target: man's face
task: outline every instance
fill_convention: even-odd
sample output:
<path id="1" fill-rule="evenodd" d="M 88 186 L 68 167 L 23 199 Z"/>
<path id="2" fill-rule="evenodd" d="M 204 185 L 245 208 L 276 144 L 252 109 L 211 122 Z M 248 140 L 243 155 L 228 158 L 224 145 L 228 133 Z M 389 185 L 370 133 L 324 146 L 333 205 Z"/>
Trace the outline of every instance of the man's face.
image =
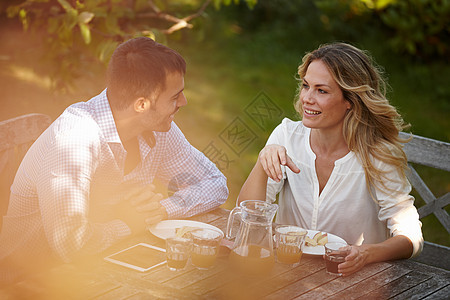
<path id="1" fill-rule="evenodd" d="M 185 97 L 183 92 L 184 88 L 184 76 L 181 74 L 176 72 L 169 74 L 166 78 L 165 90 L 160 92 L 155 101 L 151 101 L 151 105 L 147 112 L 142 115 L 141 122 L 145 130 L 165 132 L 170 130 L 172 122 L 176 113 L 178 112 L 179 108 L 187 104 L 187 100 Z"/>

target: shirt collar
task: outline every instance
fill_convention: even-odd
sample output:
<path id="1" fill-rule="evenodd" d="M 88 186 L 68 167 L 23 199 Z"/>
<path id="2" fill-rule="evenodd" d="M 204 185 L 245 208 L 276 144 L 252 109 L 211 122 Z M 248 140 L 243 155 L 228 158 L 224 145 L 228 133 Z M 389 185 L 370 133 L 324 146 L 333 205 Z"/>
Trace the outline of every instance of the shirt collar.
<path id="1" fill-rule="evenodd" d="M 117 130 L 116 126 L 110 106 L 106 93 L 106 88 L 98 95 L 92 99 L 92 105 L 94 109 L 94 115 L 100 129 L 107 143 L 121 143 L 120 137 Z"/>

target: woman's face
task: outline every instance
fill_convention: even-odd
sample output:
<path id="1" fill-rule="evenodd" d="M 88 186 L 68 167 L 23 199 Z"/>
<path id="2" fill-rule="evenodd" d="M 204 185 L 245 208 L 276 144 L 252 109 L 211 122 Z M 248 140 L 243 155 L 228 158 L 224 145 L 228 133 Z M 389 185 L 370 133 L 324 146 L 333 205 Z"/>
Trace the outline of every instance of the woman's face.
<path id="1" fill-rule="evenodd" d="M 302 122 L 307 127 L 317 129 L 341 129 L 346 113 L 351 107 L 351 103 L 344 99 L 342 90 L 332 76 L 325 64 L 320 60 L 314 60 L 308 67 L 305 75 L 303 79 L 300 95 L 300 101 L 302 106 L 303 114 Z"/>

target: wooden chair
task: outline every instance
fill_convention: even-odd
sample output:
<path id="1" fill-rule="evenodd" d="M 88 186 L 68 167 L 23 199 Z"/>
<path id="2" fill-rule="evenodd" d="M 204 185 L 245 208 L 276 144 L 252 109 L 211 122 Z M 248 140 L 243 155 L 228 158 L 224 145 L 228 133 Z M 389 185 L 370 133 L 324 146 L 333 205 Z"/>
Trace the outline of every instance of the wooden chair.
<path id="1" fill-rule="evenodd" d="M 422 198 L 426 204 L 418 209 L 420 218 L 423 218 L 433 213 L 450 235 L 450 217 L 445 208 L 450 202 L 450 192 L 436 198 L 417 172 L 411 163 L 422 165 L 447 171 L 450 172 L 450 143 L 435 140 L 415 135 L 413 135 L 412 140 L 404 145 L 404 150 L 407 156 L 410 171 L 407 175 L 413 187 Z M 448 247 L 428 242 L 425 241 L 423 253 L 415 260 L 428 264 L 446 268 L 450 270 L 450 248 Z M 410 136 L 405 133 L 400 133 L 401 137 L 406 138 Z"/>
<path id="2" fill-rule="evenodd" d="M 33 113 L 2 121 L 0 123 L 0 219 L 5 214 L 8 206 L 10 190 L 11 185 L 18 167 L 28 149 L 31 145 L 39 136 L 51 123 L 51 119 L 48 115 Z M 2 223 L 0 221 L 0 229 Z"/>

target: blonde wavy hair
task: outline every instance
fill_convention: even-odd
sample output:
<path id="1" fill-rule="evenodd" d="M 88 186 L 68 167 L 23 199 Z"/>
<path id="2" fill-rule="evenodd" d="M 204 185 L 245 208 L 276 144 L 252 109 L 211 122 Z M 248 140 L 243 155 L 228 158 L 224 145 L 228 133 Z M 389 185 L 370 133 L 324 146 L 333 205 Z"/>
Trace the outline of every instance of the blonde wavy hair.
<path id="1" fill-rule="evenodd" d="M 325 64 L 342 91 L 345 99 L 351 103 L 351 107 L 344 119 L 343 134 L 349 149 L 353 151 L 361 162 L 364 169 L 368 186 L 388 190 L 384 182 L 394 178 L 387 178 L 385 173 L 374 166 L 374 158 L 392 166 L 399 171 L 401 182 L 406 182 L 407 159 L 402 144 L 407 141 L 399 137 L 399 132 L 408 127 L 396 109 L 390 104 L 386 97 L 386 83 L 382 77 L 382 72 L 367 53 L 351 45 L 343 43 L 334 43 L 322 46 L 304 56 L 301 64 L 297 70 L 301 81 L 306 74 L 307 69 L 312 61 L 320 60 Z M 301 116 L 303 112 L 301 103 L 298 96 L 294 107 Z M 372 190 L 368 189 L 373 197 Z"/>

